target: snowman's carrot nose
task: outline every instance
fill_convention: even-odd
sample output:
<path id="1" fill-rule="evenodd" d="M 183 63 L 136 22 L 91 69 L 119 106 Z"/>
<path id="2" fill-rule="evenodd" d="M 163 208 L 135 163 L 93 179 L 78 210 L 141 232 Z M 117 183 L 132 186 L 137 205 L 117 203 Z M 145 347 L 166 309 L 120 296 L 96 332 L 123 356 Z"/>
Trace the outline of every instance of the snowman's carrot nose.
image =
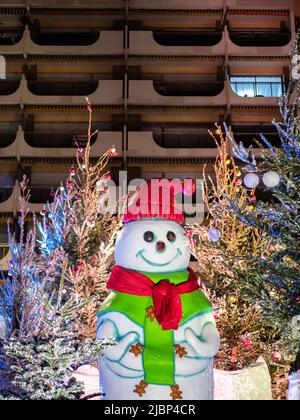
<path id="1" fill-rule="evenodd" d="M 163 252 L 165 250 L 166 246 L 164 242 L 162 241 L 158 241 L 156 244 L 156 251 L 159 252 Z"/>

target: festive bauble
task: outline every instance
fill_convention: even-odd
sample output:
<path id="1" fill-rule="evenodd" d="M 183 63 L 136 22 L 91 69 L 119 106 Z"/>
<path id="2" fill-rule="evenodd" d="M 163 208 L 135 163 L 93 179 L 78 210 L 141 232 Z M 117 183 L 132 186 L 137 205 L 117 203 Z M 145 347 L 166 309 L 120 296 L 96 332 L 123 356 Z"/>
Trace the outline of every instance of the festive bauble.
<path id="1" fill-rule="evenodd" d="M 208 237 L 209 241 L 216 243 L 220 241 L 221 237 L 221 233 L 218 229 L 214 228 L 211 228 L 208 232 Z"/>
<path id="2" fill-rule="evenodd" d="M 84 156 L 84 152 L 82 148 L 77 150 L 77 155 L 76 153 L 77 158 L 82 158 Z"/>
<path id="3" fill-rule="evenodd" d="M 240 186 L 242 183 L 242 182 L 241 178 L 239 178 L 235 180 L 235 184 L 236 186 Z"/>
<path id="4" fill-rule="evenodd" d="M 88 226 L 92 228 L 95 227 L 95 221 L 91 220 L 88 220 L 87 223 Z"/>
<path id="5" fill-rule="evenodd" d="M 273 361 L 275 362 L 279 362 L 282 358 L 282 354 L 279 352 L 275 352 L 271 354 L 273 355 L 271 356 Z"/>
<path id="6" fill-rule="evenodd" d="M 253 173 L 248 173 L 244 178 L 244 183 L 247 188 L 252 188 L 250 189 L 257 187 L 257 186 L 259 183 L 259 178 L 257 174 Z"/>
<path id="7" fill-rule="evenodd" d="M 228 297 L 228 301 L 231 303 L 236 303 L 237 301 L 237 296 L 234 294 L 233 294 Z"/>
<path id="8" fill-rule="evenodd" d="M 61 185 L 60 188 L 59 188 L 62 193 L 65 189 L 64 186 Z"/>
<path id="9" fill-rule="evenodd" d="M 256 197 L 256 196 L 252 194 L 251 196 L 250 194 L 249 201 L 251 202 L 255 202 L 257 198 Z"/>
<path id="10" fill-rule="evenodd" d="M 248 209 L 250 212 L 254 211 L 256 208 L 257 207 L 253 204 L 249 204 Z"/>
<path id="11" fill-rule="evenodd" d="M 243 341 L 243 346 L 247 348 L 249 348 L 252 344 L 252 340 L 248 338 L 245 338 Z"/>
<path id="12" fill-rule="evenodd" d="M 40 213 L 42 216 L 46 216 L 47 215 L 47 211 L 44 209 L 42 209 Z"/>
<path id="13" fill-rule="evenodd" d="M 213 313 L 214 319 L 217 319 L 215 320 L 219 319 L 219 310 L 214 310 Z"/>
<path id="14" fill-rule="evenodd" d="M 189 238 L 191 238 L 193 235 L 193 231 L 191 230 L 187 230 L 186 232 L 186 236 Z"/>
<path id="15" fill-rule="evenodd" d="M 67 185 L 68 187 L 72 187 L 73 186 L 73 182 L 71 181 L 67 181 Z"/>
<path id="16" fill-rule="evenodd" d="M 226 165 L 230 165 L 231 163 L 231 159 L 229 158 L 227 158 L 225 162 L 226 162 Z"/>
<path id="17" fill-rule="evenodd" d="M 242 175 L 240 170 L 238 169 L 235 170 L 235 175 L 236 177 L 240 177 Z"/>
<path id="18" fill-rule="evenodd" d="M 271 188 L 276 187 L 280 182 L 280 177 L 278 173 L 274 171 L 267 171 L 263 176 L 263 182 L 266 187 Z"/>
<path id="19" fill-rule="evenodd" d="M 73 168 L 72 168 L 69 170 L 70 176 L 75 176 L 76 174 L 76 170 Z"/>

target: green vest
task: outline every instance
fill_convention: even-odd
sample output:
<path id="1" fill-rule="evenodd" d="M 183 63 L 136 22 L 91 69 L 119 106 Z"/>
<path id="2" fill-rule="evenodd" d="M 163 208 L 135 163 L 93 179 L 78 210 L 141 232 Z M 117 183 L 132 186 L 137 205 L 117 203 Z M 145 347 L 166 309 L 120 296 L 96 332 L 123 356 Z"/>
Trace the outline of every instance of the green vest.
<path id="1" fill-rule="evenodd" d="M 113 311 L 121 313 L 144 329 L 144 346 L 142 356 L 145 376 L 144 377 L 145 382 L 152 384 L 169 385 L 175 385 L 175 365 L 174 334 L 173 330 L 164 331 L 155 318 L 151 320 L 146 310 L 154 304 L 151 296 L 140 296 L 117 292 L 111 292 L 103 304 L 101 310 L 97 315 L 100 316 Z M 190 293 L 180 294 L 181 299 L 183 314 L 180 325 L 201 314 L 212 310 L 210 303 L 204 295 L 199 289 Z M 156 283 L 164 279 L 167 279 L 174 284 L 179 284 L 188 280 L 189 276 L 188 270 L 180 272 L 162 273 L 141 273 Z"/>

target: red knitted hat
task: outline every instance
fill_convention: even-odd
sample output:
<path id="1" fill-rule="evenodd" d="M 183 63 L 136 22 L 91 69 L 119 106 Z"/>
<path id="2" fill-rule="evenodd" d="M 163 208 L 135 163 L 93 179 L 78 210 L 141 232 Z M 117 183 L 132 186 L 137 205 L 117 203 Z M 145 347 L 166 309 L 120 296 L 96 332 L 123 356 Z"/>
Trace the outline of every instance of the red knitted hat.
<path id="1" fill-rule="evenodd" d="M 176 222 L 180 224 L 184 224 L 184 216 L 181 210 L 176 205 L 175 195 L 182 192 L 182 185 L 180 180 L 158 179 L 153 179 L 146 182 L 140 187 L 136 191 L 125 210 L 124 217 L 124 223 L 128 223 L 132 221 L 143 219 L 154 219 L 152 218 L 164 219 Z"/>

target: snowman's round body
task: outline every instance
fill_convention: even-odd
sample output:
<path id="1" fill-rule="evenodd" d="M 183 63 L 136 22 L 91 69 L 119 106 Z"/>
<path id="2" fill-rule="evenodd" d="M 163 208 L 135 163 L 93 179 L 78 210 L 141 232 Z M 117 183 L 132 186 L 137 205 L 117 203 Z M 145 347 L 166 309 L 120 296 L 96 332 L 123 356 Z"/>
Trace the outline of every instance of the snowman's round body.
<path id="1" fill-rule="evenodd" d="M 177 399 L 196 400 L 213 399 L 213 358 L 219 349 L 219 338 L 210 304 L 198 288 L 193 290 L 183 289 L 191 277 L 191 272 L 187 269 L 190 258 L 190 245 L 183 229 L 177 222 L 158 219 L 145 219 L 128 223 L 121 232 L 116 244 L 117 275 L 120 283 L 134 277 L 137 291 L 133 288 L 126 292 L 111 291 L 98 316 L 97 338 L 115 337 L 117 344 L 106 350 L 105 355 L 100 361 L 100 388 L 105 400 L 131 400 L 136 399 L 159 400 Z M 173 293 L 175 287 L 182 291 L 179 296 L 182 314 L 179 324 L 174 328 L 170 325 L 160 323 L 160 319 L 155 317 L 153 305 L 154 297 L 142 291 L 139 282 L 145 280 L 145 286 L 151 284 L 168 286 L 160 292 L 166 294 L 165 290 Z M 164 302 L 168 304 L 168 296 L 163 296 Z"/>

